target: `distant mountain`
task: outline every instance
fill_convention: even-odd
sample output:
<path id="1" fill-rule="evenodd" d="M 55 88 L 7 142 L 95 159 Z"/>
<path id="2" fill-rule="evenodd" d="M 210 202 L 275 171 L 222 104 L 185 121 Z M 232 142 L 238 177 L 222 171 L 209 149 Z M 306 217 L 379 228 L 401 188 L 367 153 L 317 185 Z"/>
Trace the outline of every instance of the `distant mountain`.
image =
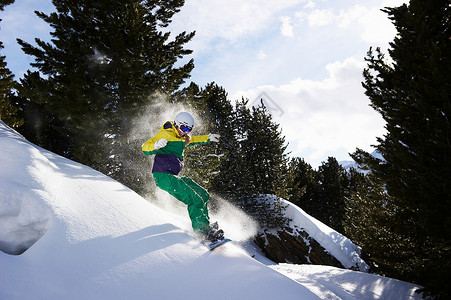
<path id="1" fill-rule="evenodd" d="M 369 171 L 360 169 L 357 163 L 353 160 L 348 160 L 344 161 L 340 161 L 339 163 L 345 170 L 349 172 L 350 169 L 353 168 L 360 172 L 365 173 L 366 173 Z M 374 157 L 379 159 L 384 160 L 383 156 L 376 150 L 375 150 L 370 154 Z"/>

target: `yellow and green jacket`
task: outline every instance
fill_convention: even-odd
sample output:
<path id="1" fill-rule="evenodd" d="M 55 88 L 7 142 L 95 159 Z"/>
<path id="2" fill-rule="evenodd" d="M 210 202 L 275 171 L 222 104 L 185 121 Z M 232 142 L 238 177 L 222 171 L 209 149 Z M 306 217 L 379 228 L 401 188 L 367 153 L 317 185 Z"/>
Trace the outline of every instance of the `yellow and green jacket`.
<path id="1" fill-rule="evenodd" d="M 191 136 L 190 144 L 186 145 L 185 141 L 185 137 L 180 137 L 177 130 L 172 122 L 168 121 L 161 128 L 157 134 L 142 145 L 142 151 L 147 155 L 155 154 L 155 157 L 152 172 L 160 172 L 178 175 L 183 167 L 183 155 L 186 147 L 210 142 L 209 135 Z M 166 139 L 168 142 L 166 146 L 156 150 L 154 147 L 155 142 L 161 139 Z"/>

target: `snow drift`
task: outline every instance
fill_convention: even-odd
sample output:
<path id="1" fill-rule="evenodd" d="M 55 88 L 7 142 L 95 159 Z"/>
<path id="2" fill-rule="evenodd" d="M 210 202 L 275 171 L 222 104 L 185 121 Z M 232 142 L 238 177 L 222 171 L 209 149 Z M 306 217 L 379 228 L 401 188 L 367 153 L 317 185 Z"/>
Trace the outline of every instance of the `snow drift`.
<path id="1" fill-rule="evenodd" d="M 295 226 L 303 229 L 330 253 L 339 260 L 342 265 L 348 269 L 353 268 L 365 272 L 369 272 L 369 266 L 360 257 L 361 252 L 359 247 L 346 237 L 306 213 L 300 208 L 293 204 L 283 199 L 283 204 L 286 205 L 286 216 L 293 221 L 291 221 L 291 226 Z"/>
<path id="2" fill-rule="evenodd" d="M 3 128 L 0 134 L 0 141 L 1 149 L 0 164 L 1 168 L 0 179 L 1 184 L 0 191 L 0 250 L 6 253 L 13 254 L 20 254 L 27 249 L 43 235 L 47 229 L 48 223 L 50 216 L 50 210 L 46 204 L 45 199 L 51 197 L 45 185 L 45 177 L 51 168 L 51 163 L 41 154 L 39 150 L 19 136 L 12 130 L 1 124 Z"/>

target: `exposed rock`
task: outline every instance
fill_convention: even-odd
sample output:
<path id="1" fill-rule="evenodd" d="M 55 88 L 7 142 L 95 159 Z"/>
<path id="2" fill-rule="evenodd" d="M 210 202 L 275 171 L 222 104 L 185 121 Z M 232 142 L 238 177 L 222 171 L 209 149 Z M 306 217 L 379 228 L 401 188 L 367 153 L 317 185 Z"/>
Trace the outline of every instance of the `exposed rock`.
<path id="1" fill-rule="evenodd" d="M 261 248 L 265 256 L 277 263 L 309 264 L 334 266 L 335 267 L 344 268 L 342 264 L 315 240 L 309 236 L 307 232 L 298 228 L 294 231 L 290 228 L 284 228 L 273 232 L 262 232 L 256 236 L 255 241 L 257 245 Z"/>

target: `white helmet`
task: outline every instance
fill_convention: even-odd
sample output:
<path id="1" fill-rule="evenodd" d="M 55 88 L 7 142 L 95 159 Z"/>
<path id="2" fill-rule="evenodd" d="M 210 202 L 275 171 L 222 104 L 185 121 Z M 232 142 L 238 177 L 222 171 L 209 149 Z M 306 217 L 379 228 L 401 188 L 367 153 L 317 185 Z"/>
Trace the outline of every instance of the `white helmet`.
<path id="1" fill-rule="evenodd" d="M 187 133 L 191 131 L 194 125 L 194 119 L 192 115 L 190 113 L 186 112 L 181 112 L 177 114 L 174 120 L 175 125 L 182 131 Z"/>

